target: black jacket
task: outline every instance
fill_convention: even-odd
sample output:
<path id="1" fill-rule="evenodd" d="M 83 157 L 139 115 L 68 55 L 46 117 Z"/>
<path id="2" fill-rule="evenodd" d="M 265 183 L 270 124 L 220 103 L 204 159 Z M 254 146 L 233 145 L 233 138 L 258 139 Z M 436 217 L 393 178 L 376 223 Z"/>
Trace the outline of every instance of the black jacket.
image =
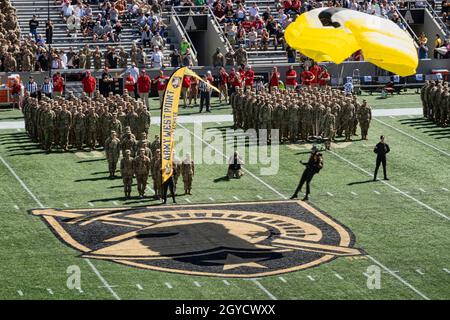
<path id="1" fill-rule="evenodd" d="M 376 153 L 378 157 L 385 157 L 388 152 L 389 154 L 390 150 L 389 145 L 385 143 L 380 142 L 375 146 L 374 151 L 374 153 Z"/>

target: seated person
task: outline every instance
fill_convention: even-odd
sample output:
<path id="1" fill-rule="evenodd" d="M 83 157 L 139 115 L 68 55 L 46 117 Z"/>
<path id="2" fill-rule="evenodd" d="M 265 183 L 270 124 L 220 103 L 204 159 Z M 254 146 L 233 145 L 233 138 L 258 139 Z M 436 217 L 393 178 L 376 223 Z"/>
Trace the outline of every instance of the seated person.
<path id="1" fill-rule="evenodd" d="M 243 174 L 242 170 L 242 166 L 244 163 L 239 154 L 236 150 L 233 155 L 229 158 L 229 164 L 227 174 L 228 179 L 235 178 L 240 179 Z"/>

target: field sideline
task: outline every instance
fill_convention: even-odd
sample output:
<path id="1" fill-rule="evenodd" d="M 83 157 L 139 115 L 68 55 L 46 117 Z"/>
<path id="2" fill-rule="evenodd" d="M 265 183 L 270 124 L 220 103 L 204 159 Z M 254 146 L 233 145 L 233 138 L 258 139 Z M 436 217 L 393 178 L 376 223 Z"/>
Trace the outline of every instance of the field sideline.
<path id="1" fill-rule="evenodd" d="M 356 237 L 355 247 L 363 248 L 369 255 L 338 259 L 307 270 L 250 280 L 180 275 L 134 268 L 99 260 L 78 258 L 79 253 L 60 242 L 40 219 L 28 214 L 28 210 L 41 207 L 63 208 L 90 208 L 153 205 L 154 201 L 137 199 L 123 200 L 121 179 L 107 180 L 107 166 L 102 153 L 53 153 L 47 156 L 30 141 L 23 130 L 0 130 L 0 174 L 2 185 L 0 191 L 1 225 L 0 247 L 2 284 L 0 291 L 0 299 L 318 299 L 450 299 L 450 240 L 448 236 L 450 219 L 450 129 L 437 127 L 424 119 L 414 116 L 378 117 L 372 122 L 368 141 L 356 140 L 349 145 L 340 144 L 330 152 L 324 152 L 325 167 L 313 181 L 311 203 L 350 228 Z M 260 176 L 260 165 L 245 165 L 247 172 L 241 180 L 220 181 L 227 168 L 223 165 L 199 165 L 196 169 L 192 196 L 179 196 L 177 202 L 184 204 L 273 200 L 280 200 L 290 196 L 298 182 L 301 168 L 298 161 L 307 159 L 308 149 L 302 144 L 280 145 L 280 167 L 277 176 Z M 385 134 L 392 150 L 389 159 L 390 182 L 368 182 L 374 166 L 373 148 L 380 134 Z M 368 97 L 375 108 L 420 107 L 417 94 L 396 96 L 378 101 L 375 96 Z M 380 289 L 367 289 L 365 272 L 370 265 L 377 265 L 383 270 Z M 67 267 L 75 265 L 81 269 L 82 291 L 67 289 Z M 203 128 L 228 127 L 230 123 L 207 123 Z M 0 119 L 21 116 L 16 112 L 0 112 Z M 152 126 L 150 137 L 158 132 L 158 126 Z M 192 131 L 192 124 L 181 124 L 186 129 Z M 219 113 L 229 113 L 229 108 L 223 108 Z M 191 137 L 193 141 L 200 142 L 199 137 Z"/>

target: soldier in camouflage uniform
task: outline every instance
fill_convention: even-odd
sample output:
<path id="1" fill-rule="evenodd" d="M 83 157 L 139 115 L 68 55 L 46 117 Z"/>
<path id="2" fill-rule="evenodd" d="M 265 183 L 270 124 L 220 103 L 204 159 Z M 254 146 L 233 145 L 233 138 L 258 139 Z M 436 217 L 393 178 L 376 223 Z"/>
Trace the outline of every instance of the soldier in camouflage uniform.
<path id="1" fill-rule="evenodd" d="M 86 124 L 86 117 L 84 113 L 83 114 L 82 109 L 80 106 L 77 110 L 77 112 L 74 117 L 73 124 L 74 129 L 75 133 L 75 140 L 76 146 L 78 150 L 82 150 L 84 142 L 85 142 Z"/>
<path id="2" fill-rule="evenodd" d="M 59 140 L 60 146 L 63 151 L 68 151 L 68 140 L 70 128 L 72 124 L 72 116 L 71 112 L 66 109 L 66 105 L 63 104 L 59 113 L 56 119 L 57 128 L 59 132 Z"/>
<path id="3" fill-rule="evenodd" d="M 134 160 L 131 156 L 131 151 L 129 150 L 125 150 L 124 155 L 120 163 L 120 168 L 122 179 L 123 180 L 125 197 L 130 199 L 132 188 L 133 178 L 135 170 L 134 167 Z"/>
<path id="4" fill-rule="evenodd" d="M 366 100 L 363 100 L 363 102 L 358 112 L 358 119 L 361 129 L 361 139 L 364 140 L 368 140 L 367 137 L 368 131 L 372 118 L 372 114 L 371 109 L 368 105 Z"/>
<path id="5" fill-rule="evenodd" d="M 152 172 L 153 188 L 155 192 L 155 199 L 161 199 L 162 193 L 162 187 L 161 183 L 162 179 L 162 170 L 161 153 L 159 148 L 155 150 L 151 170 Z"/>
<path id="6" fill-rule="evenodd" d="M 116 171 L 118 160 L 119 160 L 121 143 L 119 139 L 117 138 L 117 134 L 115 131 L 111 131 L 111 135 L 110 136 L 104 143 L 104 148 L 106 156 L 108 163 L 109 173 L 109 177 L 112 178 L 116 177 L 115 173 Z"/>
<path id="7" fill-rule="evenodd" d="M 126 150 L 130 150 L 131 152 L 131 156 L 134 157 L 135 153 L 136 140 L 134 135 L 131 132 L 131 130 L 129 126 L 125 127 L 125 132 L 121 139 L 121 143 L 122 155 L 125 156 L 125 152 Z"/>
<path id="8" fill-rule="evenodd" d="M 92 106 L 86 118 L 87 140 L 87 144 L 91 150 L 95 150 L 96 149 L 97 141 L 97 135 L 99 123 L 99 117 L 94 108 Z"/>
<path id="9" fill-rule="evenodd" d="M 134 166 L 135 174 L 137 182 L 137 187 L 139 195 L 142 199 L 145 195 L 145 191 L 147 186 L 147 182 L 150 170 L 150 159 L 146 156 L 145 155 L 145 150 L 140 148 L 138 156 L 134 159 Z"/>
<path id="10" fill-rule="evenodd" d="M 43 114 L 42 115 L 42 126 L 44 133 L 44 148 L 49 154 L 51 151 L 54 138 L 55 124 L 55 120 L 56 116 L 54 111 L 51 109 L 50 105 L 47 105 Z"/>
<path id="11" fill-rule="evenodd" d="M 184 188 L 185 194 L 188 195 L 192 195 L 191 191 L 192 187 L 192 182 L 195 172 L 194 163 L 192 159 L 191 158 L 190 154 L 186 154 L 186 158 L 182 161 L 180 168 L 181 174 L 183 178 Z"/>

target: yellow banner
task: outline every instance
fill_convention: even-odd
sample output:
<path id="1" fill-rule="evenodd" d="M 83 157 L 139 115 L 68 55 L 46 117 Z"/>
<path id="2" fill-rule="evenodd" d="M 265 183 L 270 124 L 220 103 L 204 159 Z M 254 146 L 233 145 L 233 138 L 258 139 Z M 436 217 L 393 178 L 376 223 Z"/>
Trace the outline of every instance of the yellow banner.
<path id="1" fill-rule="evenodd" d="M 176 70 L 170 77 L 164 94 L 164 98 L 161 113 L 161 153 L 162 175 L 162 183 L 164 183 L 173 175 L 173 165 L 174 135 L 176 127 L 176 122 L 178 114 L 179 102 L 182 86 L 183 78 L 187 69 L 185 66 Z"/>
<path id="2" fill-rule="evenodd" d="M 179 101 L 181 93 L 183 77 L 186 75 L 194 77 L 205 83 L 215 91 L 220 92 L 216 87 L 205 81 L 193 71 L 185 67 L 183 67 L 176 70 L 171 76 L 169 80 L 164 94 L 164 98 L 161 113 L 161 146 L 162 178 L 162 182 L 163 184 L 172 176 L 173 172 L 174 137 L 179 106 Z"/>

